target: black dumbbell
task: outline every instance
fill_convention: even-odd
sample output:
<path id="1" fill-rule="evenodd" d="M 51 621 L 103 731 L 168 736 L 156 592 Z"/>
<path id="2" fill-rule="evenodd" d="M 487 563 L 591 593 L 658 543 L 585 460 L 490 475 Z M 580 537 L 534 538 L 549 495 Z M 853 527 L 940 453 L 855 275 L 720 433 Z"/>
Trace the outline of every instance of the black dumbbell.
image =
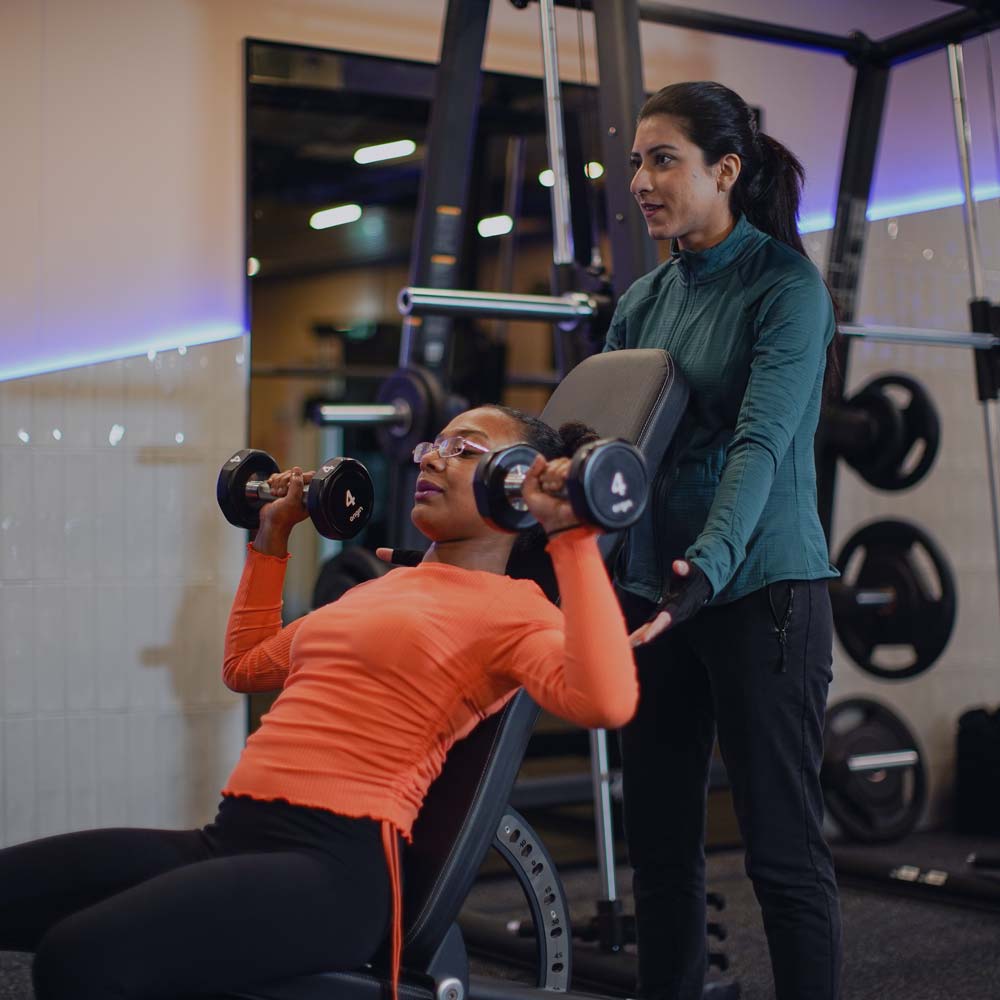
<path id="1" fill-rule="evenodd" d="M 356 460 L 338 457 L 327 460 L 317 469 L 306 490 L 303 501 L 318 532 L 325 537 L 333 539 L 348 539 L 358 534 L 370 520 L 374 495 L 372 480 L 365 466 Z M 217 499 L 222 512 L 231 524 L 252 530 L 259 528 L 259 511 L 263 505 L 278 498 L 271 495 L 266 480 L 280 469 L 269 453 L 252 449 L 245 449 L 235 453 L 222 467 L 217 484 Z"/>
<path id="2" fill-rule="evenodd" d="M 617 531 L 633 525 L 644 511 L 648 492 L 648 475 L 644 459 L 636 448 L 622 440 L 602 439 L 582 446 L 573 457 L 565 488 L 556 495 L 568 498 L 577 517 L 606 531 Z M 537 523 L 521 496 L 521 488 L 526 474 L 538 452 L 527 444 L 518 444 L 492 452 L 479 460 L 474 479 L 474 492 L 478 511 L 489 524 L 501 531 L 516 532 L 529 528 Z"/>

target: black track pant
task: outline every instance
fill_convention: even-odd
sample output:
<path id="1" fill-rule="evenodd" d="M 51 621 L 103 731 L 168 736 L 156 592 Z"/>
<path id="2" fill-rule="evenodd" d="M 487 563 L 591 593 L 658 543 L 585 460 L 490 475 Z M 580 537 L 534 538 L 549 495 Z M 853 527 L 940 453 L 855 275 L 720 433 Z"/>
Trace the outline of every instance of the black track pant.
<path id="1" fill-rule="evenodd" d="M 378 822 L 344 818 L 325 811 L 240 798 L 224 800 L 215 822 L 201 830 L 105 829 L 53 837 L 0 850 L 0 950 L 35 951 L 33 978 L 37 1000 L 114 1000 L 194 997 L 306 973 L 358 967 L 370 958 L 386 933 L 392 901 Z"/>
<path id="2" fill-rule="evenodd" d="M 821 834 L 823 803 L 819 777 L 824 713 L 832 660 L 832 619 L 826 581 L 783 581 L 729 604 L 705 609 L 648 646 L 636 649 L 641 692 L 638 713 L 622 733 L 625 821 L 634 881 L 639 957 L 639 996 L 651 1000 L 694 1000 L 701 997 L 706 966 L 705 814 L 710 758 L 716 727 L 746 852 L 746 868 L 762 910 L 778 1000 L 833 1000 L 838 996 L 841 944 L 838 894 L 830 852 Z M 619 592 L 631 629 L 647 619 L 653 606 L 632 594 Z"/>

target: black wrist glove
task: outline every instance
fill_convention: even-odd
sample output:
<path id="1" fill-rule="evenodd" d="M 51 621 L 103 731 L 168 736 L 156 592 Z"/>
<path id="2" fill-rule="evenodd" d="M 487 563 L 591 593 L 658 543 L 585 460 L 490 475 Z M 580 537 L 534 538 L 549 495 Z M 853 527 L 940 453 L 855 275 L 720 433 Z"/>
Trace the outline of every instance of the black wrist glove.
<path id="1" fill-rule="evenodd" d="M 419 565 L 423 558 L 424 552 L 420 550 L 394 548 L 388 561 L 395 565 L 412 566 Z"/>
<path id="2" fill-rule="evenodd" d="M 692 617 L 713 597 L 712 587 L 706 575 L 695 563 L 687 561 L 690 571 L 685 577 L 673 572 L 669 588 L 651 617 L 650 622 L 666 610 L 671 616 L 671 628 Z"/>

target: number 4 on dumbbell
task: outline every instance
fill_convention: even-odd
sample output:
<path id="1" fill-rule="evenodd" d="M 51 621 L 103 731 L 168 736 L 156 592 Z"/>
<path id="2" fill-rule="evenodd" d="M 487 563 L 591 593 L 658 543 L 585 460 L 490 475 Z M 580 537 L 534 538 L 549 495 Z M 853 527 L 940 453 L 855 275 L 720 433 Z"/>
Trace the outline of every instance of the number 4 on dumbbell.
<path id="1" fill-rule="evenodd" d="M 568 498 L 577 517 L 606 531 L 617 531 L 633 525 L 644 512 L 648 490 L 648 474 L 642 454 L 626 441 L 607 439 L 585 444 L 574 454 L 564 490 L 557 495 Z M 525 476 L 538 452 L 528 445 L 518 444 L 489 453 L 480 460 L 474 478 L 474 491 L 478 510 L 487 522 L 499 530 L 513 532 L 525 530 L 537 523 L 520 494 Z"/>
<path id="2" fill-rule="evenodd" d="M 328 459 L 315 473 L 307 488 L 303 501 L 318 532 L 325 537 L 333 539 L 347 539 L 355 536 L 364 528 L 371 516 L 374 493 L 371 477 L 364 465 L 351 458 Z M 266 479 L 280 470 L 273 458 L 264 451 L 245 449 L 234 454 L 222 467 L 217 483 L 217 500 L 226 519 L 233 525 L 253 530 L 259 527 L 260 507 L 278 498 L 271 495 Z"/>

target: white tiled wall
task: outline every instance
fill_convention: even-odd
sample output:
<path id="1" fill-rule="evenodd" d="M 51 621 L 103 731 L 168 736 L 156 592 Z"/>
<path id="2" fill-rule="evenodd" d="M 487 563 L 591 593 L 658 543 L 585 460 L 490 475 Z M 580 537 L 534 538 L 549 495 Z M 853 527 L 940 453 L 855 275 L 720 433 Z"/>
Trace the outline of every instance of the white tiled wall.
<path id="1" fill-rule="evenodd" d="M 233 448 L 242 446 L 246 433 L 246 343 L 235 340 L 0 383 L 0 845 L 74 829 L 122 824 L 188 826 L 210 819 L 220 788 L 242 745 L 245 728 L 244 699 L 226 690 L 220 680 L 223 630 L 243 558 L 246 533 L 225 523 L 214 499 L 217 471 Z"/>
<path id="2" fill-rule="evenodd" d="M 928 761 L 931 798 L 928 820 L 948 819 L 954 770 L 957 717 L 970 706 L 1000 706 L 1000 606 L 991 522 L 982 408 L 976 397 L 971 350 L 905 345 L 868 341 L 852 343 L 848 375 L 848 394 L 879 374 L 901 371 L 924 383 L 938 408 L 941 424 L 941 450 L 927 478 L 906 492 L 877 492 L 842 462 L 838 474 L 832 547 L 835 554 L 859 526 L 873 519 L 898 518 L 914 521 L 936 541 L 953 568 L 959 596 L 956 629 L 943 655 L 928 671 L 905 681 L 882 681 L 861 671 L 838 645 L 835 652 L 835 675 L 831 702 L 857 694 L 878 699 L 900 714 L 915 733 Z M 961 208 L 957 207 L 870 223 L 857 322 L 967 331 L 970 288 Z M 987 297 L 1000 300 L 1000 243 L 997 239 L 1000 203 L 979 204 Z M 820 263 L 825 255 L 825 236 L 808 237 L 806 246 Z"/>

